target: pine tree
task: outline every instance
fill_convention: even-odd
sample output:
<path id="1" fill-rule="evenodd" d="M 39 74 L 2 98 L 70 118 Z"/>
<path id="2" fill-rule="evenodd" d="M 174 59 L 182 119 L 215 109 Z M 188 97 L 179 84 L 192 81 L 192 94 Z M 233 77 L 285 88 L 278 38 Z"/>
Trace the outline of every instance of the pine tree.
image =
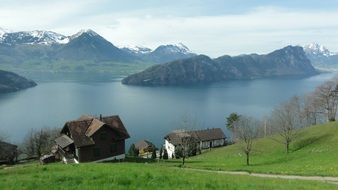
<path id="1" fill-rule="evenodd" d="M 137 157 L 138 155 L 138 151 L 135 147 L 135 144 L 132 144 L 129 149 L 128 152 L 128 156 L 133 157 Z"/>
<path id="2" fill-rule="evenodd" d="M 161 146 L 160 152 L 159 159 L 163 159 L 162 158 L 163 154 L 162 156 L 163 152 L 163 148 Z"/>
<path id="3" fill-rule="evenodd" d="M 156 159 L 157 158 L 156 153 L 156 149 L 154 148 L 152 152 L 152 156 L 151 157 L 152 159 Z"/>

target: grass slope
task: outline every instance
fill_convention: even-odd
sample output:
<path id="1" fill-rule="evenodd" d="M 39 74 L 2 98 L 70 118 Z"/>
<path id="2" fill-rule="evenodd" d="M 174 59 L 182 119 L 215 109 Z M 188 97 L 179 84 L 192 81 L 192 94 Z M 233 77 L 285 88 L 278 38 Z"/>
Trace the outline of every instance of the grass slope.
<path id="1" fill-rule="evenodd" d="M 51 190 L 56 189 L 60 190 L 65 189 L 83 190 L 88 189 L 230 189 L 240 190 L 245 189 L 256 190 L 263 190 L 268 189 L 281 190 L 324 189 L 338 189 L 337 185 L 318 182 L 292 180 L 272 179 L 268 179 L 245 176 L 238 176 L 219 174 L 201 173 L 192 171 L 188 171 L 178 168 L 166 167 L 156 164 L 109 163 L 105 164 L 87 164 L 73 165 L 53 164 L 45 166 L 35 164 L 6 169 L 0 169 L 0 189 L 4 189 L 8 190 L 15 189 L 47 189 Z"/>
<path id="2" fill-rule="evenodd" d="M 239 170 L 253 172 L 304 175 L 338 176 L 338 122 L 324 124 L 302 129 L 298 133 L 297 138 L 292 144 L 291 149 L 292 149 L 291 153 L 287 154 L 285 152 L 284 146 L 276 141 L 280 137 L 268 137 L 257 140 L 254 144 L 254 150 L 251 159 L 252 166 L 245 166 L 245 156 L 241 150 L 241 144 L 236 144 L 221 148 L 214 149 L 201 155 L 188 159 L 187 166 L 190 167 L 219 170 Z"/>

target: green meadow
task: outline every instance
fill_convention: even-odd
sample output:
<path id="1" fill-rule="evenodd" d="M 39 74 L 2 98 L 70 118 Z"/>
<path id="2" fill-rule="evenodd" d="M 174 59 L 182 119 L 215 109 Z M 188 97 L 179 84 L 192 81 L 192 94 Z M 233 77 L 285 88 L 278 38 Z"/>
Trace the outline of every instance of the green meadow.
<path id="1" fill-rule="evenodd" d="M 256 139 L 250 167 L 245 165 L 245 157 L 241 150 L 241 143 L 206 151 L 200 155 L 187 159 L 185 167 L 181 167 L 181 160 L 173 160 L 145 163 L 122 162 L 118 163 L 91 163 L 75 165 L 66 165 L 59 163 L 44 165 L 40 165 L 36 163 L 18 165 L 11 167 L 0 167 L 0 189 L 79 189 L 197 189 L 234 189 L 238 190 L 247 189 L 267 190 L 274 189 L 278 190 L 307 189 L 338 189 L 338 185 L 326 182 L 289 179 L 267 178 L 239 175 L 233 175 L 221 173 L 189 170 L 185 168 L 196 168 L 210 170 L 239 171 L 245 171 L 257 173 L 279 174 L 313 176 L 338 176 L 338 123 L 334 122 L 302 129 L 298 131 L 297 137 L 292 144 L 290 153 L 286 155 L 283 145 L 278 142 L 278 136 Z"/>

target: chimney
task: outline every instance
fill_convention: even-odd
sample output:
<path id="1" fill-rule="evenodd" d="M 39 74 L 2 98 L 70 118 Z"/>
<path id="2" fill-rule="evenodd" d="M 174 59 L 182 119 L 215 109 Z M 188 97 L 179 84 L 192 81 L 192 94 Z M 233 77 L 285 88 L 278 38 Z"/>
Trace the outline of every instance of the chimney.
<path id="1" fill-rule="evenodd" d="M 101 122 L 102 120 L 102 114 L 100 114 L 100 118 L 99 118 Z"/>

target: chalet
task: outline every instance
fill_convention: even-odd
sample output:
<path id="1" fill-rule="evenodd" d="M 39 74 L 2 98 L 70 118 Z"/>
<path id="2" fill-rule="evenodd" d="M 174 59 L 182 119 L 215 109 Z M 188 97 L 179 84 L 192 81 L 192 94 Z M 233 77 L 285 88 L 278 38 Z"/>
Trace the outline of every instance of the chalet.
<path id="1" fill-rule="evenodd" d="M 83 116 L 76 120 L 66 122 L 61 131 L 61 136 L 54 140 L 58 147 L 58 153 L 63 161 L 66 163 L 92 162 L 93 161 L 99 162 L 104 161 L 124 159 L 125 157 L 125 140 L 130 137 L 119 116 L 114 116 L 102 117 L 101 114 L 99 118 L 91 116 Z"/>
<path id="2" fill-rule="evenodd" d="M 156 148 L 154 144 L 146 140 L 142 140 L 135 143 L 135 148 L 138 150 L 139 154 L 138 156 L 144 158 L 150 158 L 154 150 L 156 150 Z"/>
<path id="3" fill-rule="evenodd" d="M 223 146 L 226 144 L 226 137 L 222 129 L 218 128 L 211 128 L 213 129 L 209 129 L 190 131 L 175 131 L 166 135 L 164 139 L 165 139 L 164 147 L 167 151 L 168 155 L 168 158 L 174 158 L 175 156 L 175 148 L 180 145 L 181 145 L 182 141 L 182 138 L 186 138 L 188 137 L 192 138 L 195 144 L 196 144 L 196 148 L 200 150 L 216 147 Z"/>
<path id="4" fill-rule="evenodd" d="M 12 163 L 11 164 L 15 162 L 18 155 L 17 148 L 17 146 L 6 142 L 0 141 L 0 163 L 6 163 L 4 164 L 10 163 Z"/>

